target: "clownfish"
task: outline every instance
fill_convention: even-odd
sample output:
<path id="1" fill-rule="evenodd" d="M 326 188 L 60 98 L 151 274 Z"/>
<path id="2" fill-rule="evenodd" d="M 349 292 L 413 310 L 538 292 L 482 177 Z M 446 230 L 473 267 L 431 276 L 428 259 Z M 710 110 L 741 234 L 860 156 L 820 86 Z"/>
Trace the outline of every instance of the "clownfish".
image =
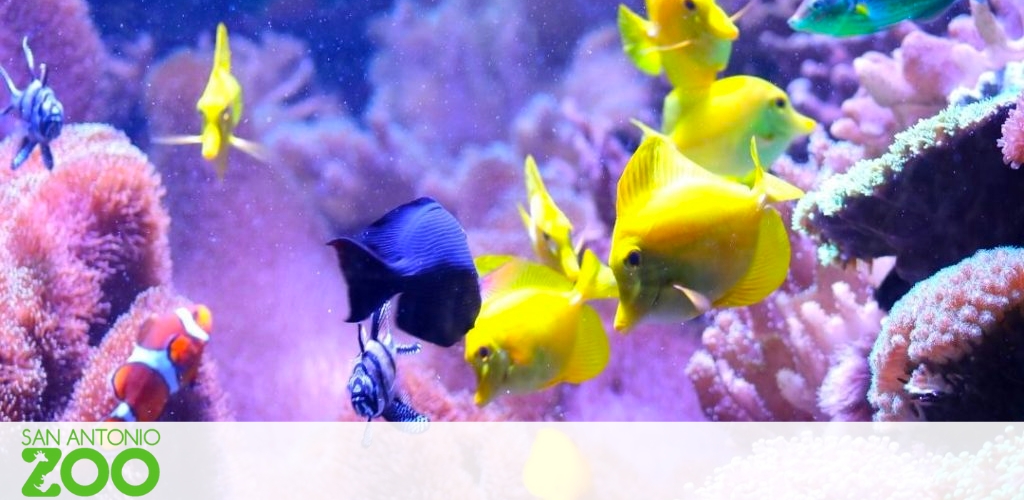
<path id="1" fill-rule="evenodd" d="M 119 402 L 106 421 L 155 421 L 162 413 L 170 397 L 183 387 L 192 383 L 196 376 L 202 354 L 212 328 L 212 314 L 204 304 L 189 308 L 183 307 L 176 309 L 172 315 L 156 316 L 146 321 L 139 333 L 133 350 L 126 362 L 114 371 L 111 380 L 114 393 Z"/>
<path id="2" fill-rule="evenodd" d="M 261 161 L 266 161 L 267 154 L 261 145 L 235 136 L 234 131 L 241 119 L 243 103 L 241 86 L 231 71 L 231 54 L 226 26 L 221 22 L 217 28 L 213 67 L 206 87 L 195 106 L 203 118 L 203 127 L 200 135 L 173 136 L 156 138 L 155 142 L 168 145 L 200 144 L 202 156 L 214 165 L 219 179 L 223 179 L 227 168 L 228 145 L 233 146 Z"/>
<path id="3" fill-rule="evenodd" d="M 23 139 L 19 149 L 12 161 L 12 169 L 16 169 L 27 160 L 33 149 L 39 145 L 44 165 L 51 171 L 55 165 L 49 143 L 60 135 L 64 119 L 63 107 L 52 88 L 47 85 L 48 74 L 46 63 L 39 64 L 39 75 L 36 71 L 33 54 L 25 37 L 22 42 L 23 51 L 33 80 L 22 91 L 17 88 L 4 68 L 0 65 L 0 73 L 11 95 L 11 102 L 0 114 L 6 114 L 13 110 L 17 109 L 26 127 L 26 135 Z"/>

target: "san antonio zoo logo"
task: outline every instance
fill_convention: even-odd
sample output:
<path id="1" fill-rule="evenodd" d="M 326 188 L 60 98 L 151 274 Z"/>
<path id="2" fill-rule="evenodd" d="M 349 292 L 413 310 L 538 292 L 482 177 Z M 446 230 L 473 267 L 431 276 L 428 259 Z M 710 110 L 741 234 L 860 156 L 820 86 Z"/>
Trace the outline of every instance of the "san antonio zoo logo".
<path id="1" fill-rule="evenodd" d="M 159 443 L 161 434 L 155 429 L 96 428 L 92 429 L 71 429 L 65 441 L 60 429 L 55 431 L 42 429 L 33 432 L 28 429 L 22 431 L 23 460 L 32 465 L 32 471 L 22 487 L 22 494 L 27 497 L 57 497 L 64 488 L 71 494 L 81 497 L 93 496 L 102 491 L 110 481 L 117 490 L 127 496 L 138 497 L 153 491 L 159 481 L 160 469 L 155 456 L 142 446 L 152 447 Z M 132 460 L 139 460 L 148 468 L 145 479 L 137 484 L 129 483 L 125 478 L 125 465 Z M 73 467 L 80 461 L 92 462 L 98 473 L 90 484 L 82 484 L 73 473 Z M 102 449 L 114 457 L 111 461 L 97 448 Z M 66 452 L 57 446 L 68 448 L 75 447 Z"/>

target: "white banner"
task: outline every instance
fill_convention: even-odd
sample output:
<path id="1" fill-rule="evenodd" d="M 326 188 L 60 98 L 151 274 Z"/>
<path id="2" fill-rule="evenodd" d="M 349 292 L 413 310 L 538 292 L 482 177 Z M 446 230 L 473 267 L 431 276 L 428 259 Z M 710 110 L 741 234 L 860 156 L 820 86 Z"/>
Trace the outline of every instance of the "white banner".
<path id="1" fill-rule="evenodd" d="M 875 424 L 567 423 L 434 423 L 417 435 L 387 423 L 375 422 L 370 425 L 347 423 L 0 424 L 0 500 L 44 497 L 75 498 L 220 499 L 520 499 L 542 498 L 577 499 L 926 499 L 935 498 L 1024 500 L 1024 429 L 1003 424 Z"/>

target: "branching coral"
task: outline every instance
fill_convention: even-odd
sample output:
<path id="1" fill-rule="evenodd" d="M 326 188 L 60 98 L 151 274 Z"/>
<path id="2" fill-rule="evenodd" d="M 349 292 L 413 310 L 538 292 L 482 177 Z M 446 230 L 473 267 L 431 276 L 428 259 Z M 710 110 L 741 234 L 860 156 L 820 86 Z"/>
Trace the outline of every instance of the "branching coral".
<path id="1" fill-rule="evenodd" d="M 117 404 L 111 385 L 111 375 L 128 357 L 146 320 L 153 314 L 164 315 L 178 307 L 188 305 L 188 301 L 174 295 L 168 287 L 154 287 L 139 295 L 131 309 L 118 319 L 97 348 L 75 389 L 71 402 L 60 417 L 60 421 L 100 421 L 107 417 Z M 167 405 L 161 417 L 162 421 L 215 421 L 232 420 L 216 380 L 216 368 L 207 356 L 203 358 L 195 384 L 174 395 Z M 212 340 L 216 342 L 216 331 Z"/>
<path id="2" fill-rule="evenodd" d="M 169 219 L 160 204 L 163 187 L 145 157 L 119 133 L 103 125 L 71 125 L 52 146 L 58 167 L 51 173 L 42 166 L 39 155 L 34 153 L 20 170 L 0 169 L 0 213 L 6 214 L 0 223 L 0 327 L 4 337 L 0 349 L 0 419 L 37 420 L 53 418 L 66 404 L 91 355 L 90 344 L 96 344 L 113 320 L 127 310 L 137 294 L 152 286 L 168 283 L 171 271 L 166 235 Z M 17 139 L 9 139 L 0 144 L 0 164 L 7 165 L 17 148 Z"/>
<path id="3" fill-rule="evenodd" d="M 855 97 L 843 105 L 844 118 L 836 121 L 830 130 L 837 137 L 855 142 L 868 148 L 870 154 L 877 154 L 885 150 L 895 133 L 907 128 L 918 120 L 936 114 L 949 103 L 949 94 L 958 87 L 973 87 L 980 75 L 986 71 L 1002 68 L 1007 62 L 1024 58 L 1024 44 L 1012 38 L 1006 27 L 1014 27 L 1013 17 L 1018 16 L 1024 4 L 1015 0 L 998 2 L 971 2 L 972 17 L 960 17 L 949 24 L 949 39 L 913 31 L 904 38 L 901 47 L 890 56 L 871 51 L 853 62 L 862 88 Z M 992 5 L 1003 15 L 1002 21 L 993 14 Z"/>
<path id="4" fill-rule="evenodd" d="M 871 353 L 872 381 L 869 398 L 876 411 L 874 417 L 880 420 L 1019 420 L 1024 418 L 1024 249 L 1001 247 L 991 250 L 983 250 L 919 283 L 894 306 Z"/>
<path id="5" fill-rule="evenodd" d="M 964 106 L 956 105 L 898 135 L 888 153 L 876 159 L 859 162 L 846 173 L 829 178 L 818 189 L 804 197 L 797 206 L 795 226 L 821 243 L 819 257 L 826 262 L 873 258 L 888 255 L 896 255 L 895 273 L 898 279 L 912 284 L 969 255 L 978 249 L 1024 242 L 1024 228 L 1016 223 L 1024 214 L 1024 206 L 1015 201 L 1024 190 L 1024 172 L 1005 167 L 997 142 L 1013 96 L 1001 94 L 998 98 Z"/>

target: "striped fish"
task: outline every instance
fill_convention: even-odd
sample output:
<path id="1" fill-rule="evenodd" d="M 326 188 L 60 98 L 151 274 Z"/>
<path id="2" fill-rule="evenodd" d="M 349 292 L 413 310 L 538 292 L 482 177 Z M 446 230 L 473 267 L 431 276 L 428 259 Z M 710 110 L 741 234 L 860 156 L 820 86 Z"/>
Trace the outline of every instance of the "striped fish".
<path id="1" fill-rule="evenodd" d="M 361 323 L 358 327 L 360 352 L 348 382 L 348 388 L 353 408 L 357 415 L 367 418 L 368 422 L 374 418 L 381 417 L 390 422 L 399 423 L 402 430 L 412 433 L 420 433 L 426 430 L 429 419 L 417 411 L 398 397 L 396 385 L 397 369 L 395 358 L 398 354 L 411 354 L 419 352 L 421 348 L 419 344 L 405 345 L 395 344 L 389 330 L 385 326 L 390 302 L 385 302 L 383 306 L 372 314 L 370 329 L 368 334 Z M 364 439 L 364 445 L 368 444 L 368 434 Z"/>
<path id="2" fill-rule="evenodd" d="M 51 171 L 55 165 L 49 143 L 60 135 L 64 118 L 63 106 L 57 98 L 52 88 L 47 85 L 48 72 L 45 63 L 39 64 L 39 74 L 36 73 L 33 55 L 25 37 L 22 44 L 28 66 L 33 79 L 23 91 L 18 89 L 5 69 L 0 64 L 0 72 L 11 94 L 11 102 L 3 111 L 4 115 L 15 109 L 18 110 L 27 130 L 20 147 L 12 162 L 12 169 L 16 169 L 27 160 L 32 150 L 39 144 L 45 166 Z"/>

